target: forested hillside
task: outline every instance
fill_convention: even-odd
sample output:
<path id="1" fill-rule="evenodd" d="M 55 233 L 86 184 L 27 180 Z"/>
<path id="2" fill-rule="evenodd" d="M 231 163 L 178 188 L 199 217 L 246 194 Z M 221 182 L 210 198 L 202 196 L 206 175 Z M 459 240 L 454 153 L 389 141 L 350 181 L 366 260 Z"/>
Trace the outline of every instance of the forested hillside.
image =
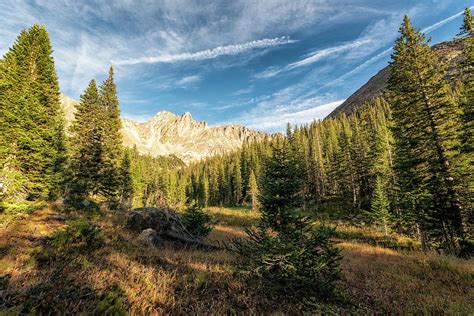
<path id="1" fill-rule="evenodd" d="M 348 116 L 344 113 L 302 126 L 288 126 L 285 134 L 251 136 L 241 148 L 187 164 L 175 156 L 150 156 L 123 145 L 119 100 L 112 66 L 102 84 L 91 78 L 75 110 L 73 123 L 66 127 L 50 40 L 46 27 L 36 24 L 22 32 L 0 62 L 0 241 L 0 311 L 9 314 L 201 314 L 410 313 L 471 314 L 474 309 L 472 301 L 474 238 L 473 176 L 474 43 L 474 20 L 468 7 L 456 41 L 462 49 L 462 63 L 455 76 L 448 77 L 445 63 L 423 34 L 404 16 L 391 58 L 386 90 Z"/>

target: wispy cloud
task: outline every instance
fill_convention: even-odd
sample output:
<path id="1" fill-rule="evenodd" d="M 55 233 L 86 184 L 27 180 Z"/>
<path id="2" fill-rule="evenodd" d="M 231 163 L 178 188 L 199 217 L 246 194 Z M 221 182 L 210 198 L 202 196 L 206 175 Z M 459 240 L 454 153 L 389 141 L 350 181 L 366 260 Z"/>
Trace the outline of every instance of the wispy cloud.
<path id="1" fill-rule="evenodd" d="M 295 41 L 286 36 L 269 39 L 267 38 L 234 45 L 221 46 L 214 48 L 191 53 L 165 54 L 154 56 L 127 59 L 114 61 L 114 63 L 120 65 L 131 65 L 145 63 L 174 63 L 184 61 L 199 61 L 217 58 L 217 57 L 227 55 L 235 55 L 247 52 L 255 49 L 259 49 L 282 45 L 294 43 Z"/>
<path id="2" fill-rule="evenodd" d="M 259 73 L 254 76 L 256 78 L 270 78 L 275 76 L 283 72 L 289 71 L 296 68 L 306 66 L 315 63 L 324 58 L 335 57 L 343 53 L 367 44 L 371 43 L 371 39 L 363 38 L 351 42 L 345 43 L 341 45 L 330 47 L 324 49 L 318 50 L 309 54 L 309 56 L 295 62 L 289 64 L 284 67 L 280 68 L 275 67 L 271 67 Z"/>
<path id="3" fill-rule="evenodd" d="M 372 39 L 363 38 L 358 40 L 341 45 L 317 51 L 313 53 L 308 57 L 288 65 L 287 68 L 291 70 L 295 68 L 304 66 L 315 63 L 325 57 L 329 56 L 354 49 L 372 42 Z"/>
<path id="4" fill-rule="evenodd" d="M 464 11 L 461 11 L 449 17 L 442 20 L 427 27 L 422 30 L 422 32 L 427 34 L 441 27 L 447 23 L 463 15 Z M 471 6 L 470 9 L 473 10 L 474 8 L 474 6 Z"/>
<path id="5" fill-rule="evenodd" d="M 190 75 L 192 76 L 187 76 L 177 81 L 176 84 L 179 86 L 187 86 L 200 82 L 202 79 L 202 77 L 198 75 Z"/>
<path id="6" fill-rule="evenodd" d="M 277 132 L 283 131 L 287 123 L 294 125 L 298 125 L 308 123 L 318 119 L 322 119 L 328 115 L 333 110 L 345 100 L 340 100 L 324 103 L 320 97 L 313 97 L 305 100 L 301 100 L 299 104 L 294 104 L 285 107 L 281 107 L 275 111 L 266 111 L 262 109 L 252 112 L 247 115 L 242 117 L 235 122 L 238 123 L 243 123 L 247 126 L 253 129 Z M 296 105 L 297 111 L 293 110 Z"/>
<path id="7" fill-rule="evenodd" d="M 238 96 L 250 93 L 254 90 L 254 86 L 252 85 L 246 88 L 240 89 L 232 93 L 233 96 Z"/>

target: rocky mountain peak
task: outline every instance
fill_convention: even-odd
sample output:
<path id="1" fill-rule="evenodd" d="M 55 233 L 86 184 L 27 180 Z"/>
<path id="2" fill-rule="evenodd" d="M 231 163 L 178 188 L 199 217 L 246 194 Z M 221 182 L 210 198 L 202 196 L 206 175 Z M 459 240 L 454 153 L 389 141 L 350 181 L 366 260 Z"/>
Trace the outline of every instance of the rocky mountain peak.
<path id="1" fill-rule="evenodd" d="M 261 132 L 253 131 L 245 127 L 236 125 L 214 126 L 208 126 L 207 122 L 203 121 L 197 121 L 193 119 L 191 113 L 187 112 L 180 116 L 168 111 L 160 111 L 147 121 L 142 123 L 129 119 L 122 119 L 122 133 L 124 145 L 131 147 L 136 146 L 139 153 L 155 156 L 166 155 L 176 155 L 187 163 L 192 161 L 199 160 L 205 157 L 215 155 L 241 147 L 244 142 L 249 142 L 262 139 L 268 134 Z M 61 95 L 61 102 L 66 116 L 67 126 L 71 123 L 74 118 L 75 106 L 79 101 L 74 100 L 64 95 Z"/>

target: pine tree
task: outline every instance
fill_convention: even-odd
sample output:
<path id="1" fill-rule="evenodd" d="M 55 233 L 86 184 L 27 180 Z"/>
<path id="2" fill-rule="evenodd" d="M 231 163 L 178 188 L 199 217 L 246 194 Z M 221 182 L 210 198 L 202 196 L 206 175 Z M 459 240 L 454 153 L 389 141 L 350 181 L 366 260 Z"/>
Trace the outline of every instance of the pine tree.
<path id="1" fill-rule="evenodd" d="M 124 152 L 118 174 L 119 174 L 119 181 L 120 185 L 119 190 L 119 196 L 120 204 L 127 209 L 131 208 L 133 198 L 133 194 L 134 190 L 133 185 L 131 171 L 131 161 L 130 154 L 129 150 L 124 151 Z"/>
<path id="2" fill-rule="evenodd" d="M 372 217 L 376 223 L 383 227 L 385 236 L 388 236 L 388 227 L 390 219 L 389 206 L 389 201 L 387 195 L 385 191 L 385 185 L 383 180 L 380 176 L 376 178 L 374 190 L 372 195 L 371 204 Z"/>
<path id="3" fill-rule="evenodd" d="M 14 44 L 6 54 L 0 66 L 0 112 L 2 127 L 0 131 L 0 143 L 5 150 L 1 154 L 0 160 L 2 173 L 6 177 L 12 176 L 23 179 L 20 185 L 24 198 L 30 199 L 53 199 L 57 197 L 61 190 L 63 166 L 65 161 L 64 148 L 64 137 L 62 113 L 59 101 L 59 87 L 52 54 L 52 49 L 48 34 L 45 27 L 35 24 L 30 29 L 22 31 Z"/>
<path id="4" fill-rule="evenodd" d="M 392 58 L 389 88 L 392 98 L 393 118 L 396 126 L 394 132 L 397 148 L 398 170 L 401 188 L 407 204 L 405 208 L 417 213 L 418 223 L 425 232 L 429 232 L 433 240 L 442 240 L 448 251 L 459 251 L 459 240 L 464 238 L 461 216 L 461 207 L 455 185 L 458 180 L 455 166 L 452 162 L 459 153 L 460 137 L 459 108 L 451 96 L 449 83 L 444 79 L 445 75 L 437 56 L 428 45 L 423 34 L 414 29 L 406 16 L 400 29 L 401 37 L 396 41 Z"/>
<path id="5" fill-rule="evenodd" d="M 103 133 L 101 128 L 102 110 L 99 93 L 95 80 L 91 80 L 87 88 L 81 96 L 80 101 L 76 108 L 75 119 L 71 127 L 71 136 L 70 140 L 71 144 L 70 171 L 70 179 L 68 182 L 68 199 L 72 207 L 81 207 L 84 199 L 95 197 L 99 194 L 100 188 L 100 179 L 102 167 L 103 143 Z"/>
<path id="6" fill-rule="evenodd" d="M 249 176 L 248 185 L 248 192 L 251 196 L 252 210 L 256 210 L 258 209 L 258 205 L 259 191 L 257 181 L 254 173 L 252 169 Z"/>
<path id="7" fill-rule="evenodd" d="M 281 144 L 276 144 L 272 151 L 272 155 L 265 162 L 261 183 L 261 188 L 260 201 L 262 216 L 262 223 L 263 225 L 283 234 L 291 232 L 295 229 L 294 225 L 298 222 L 295 218 L 295 209 L 302 206 L 303 173 L 296 156 L 286 140 Z"/>
<path id="8" fill-rule="evenodd" d="M 467 36 L 469 37 L 474 35 L 474 18 L 471 12 L 470 8 L 465 8 L 464 13 L 463 24 L 460 29 L 461 30 L 458 36 Z"/>
<path id="9" fill-rule="evenodd" d="M 103 150 L 100 174 L 100 185 L 101 193 L 105 196 L 112 202 L 117 199 L 118 191 L 120 185 L 119 180 L 118 170 L 122 153 L 122 137 L 120 132 L 121 124 L 118 98 L 113 76 L 113 68 L 110 67 L 108 77 L 100 87 L 100 100 L 103 112 L 101 116 L 103 120 L 99 122 L 103 132 Z"/>

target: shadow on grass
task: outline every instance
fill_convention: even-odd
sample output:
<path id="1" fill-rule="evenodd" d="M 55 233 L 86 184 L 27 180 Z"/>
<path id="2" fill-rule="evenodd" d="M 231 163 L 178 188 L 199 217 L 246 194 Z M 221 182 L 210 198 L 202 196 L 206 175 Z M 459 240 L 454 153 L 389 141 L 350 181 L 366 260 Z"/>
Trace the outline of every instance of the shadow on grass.
<path id="1" fill-rule="evenodd" d="M 468 293 L 472 293 L 472 282 L 474 274 L 473 260 L 469 261 L 452 257 L 444 256 L 433 253 L 424 253 L 413 251 L 406 251 L 402 252 L 389 249 L 350 242 L 344 242 L 339 244 L 343 249 L 342 267 L 346 278 L 346 287 L 355 300 L 365 302 L 378 312 L 393 314 L 468 314 L 474 310 L 474 304 Z"/>

